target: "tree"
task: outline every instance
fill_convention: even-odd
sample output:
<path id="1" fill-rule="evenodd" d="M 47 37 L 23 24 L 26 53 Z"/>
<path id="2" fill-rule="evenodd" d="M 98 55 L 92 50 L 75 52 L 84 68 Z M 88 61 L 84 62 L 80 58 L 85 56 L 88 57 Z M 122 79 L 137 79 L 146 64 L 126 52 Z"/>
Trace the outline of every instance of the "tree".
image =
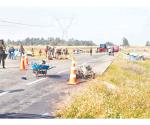
<path id="1" fill-rule="evenodd" d="M 115 45 L 111 42 L 107 41 L 106 44 L 108 46 L 112 46 Z"/>
<path id="2" fill-rule="evenodd" d="M 123 39 L 123 46 L 130 46 L 128 41 L 124 36 Z"/>
<path id="3" fill-rule="evenodd" d="M 7 44 L 10 45 L 21 45 L 19 44 L 26 45 L 49 45 L 54 46 L 59 45 L 57 46 L 61 45 L 65 45 L 64 46 L 68 45 L 71 46 L 76 46 L 74 45 L 78 46 L 82 45 L 85 46 L 83 45 L 88 46 L 92 46 L 96 44 L 92 41 L 87 41 L 83 40 L 85 41 L 81 40 L 71 39 L 67 41 L 59 38 L 59 37 L 56 38 L 50 37 L 46 39 L 42 38 L 31 38 L 27 37 L 26 39 L 22 40 L 13 41 L 11 40 L 7 40 Z"/>
<path id="4" fill-rule="evenodd" d="M 150 41 L 147 41 L 146 44 L 146 46 L 150 46 Z"/>

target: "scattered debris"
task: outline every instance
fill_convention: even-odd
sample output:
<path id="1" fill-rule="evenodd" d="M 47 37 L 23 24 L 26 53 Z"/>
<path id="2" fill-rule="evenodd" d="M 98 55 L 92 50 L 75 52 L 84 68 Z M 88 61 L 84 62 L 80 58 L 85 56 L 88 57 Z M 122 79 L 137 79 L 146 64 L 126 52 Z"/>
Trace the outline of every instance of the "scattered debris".
<path id="1" fill-rule="evenodd" d="M 133 61 L 141 60 L 141 61 L 145 60 L 144 56 L 133 52 L 131 53 L 126 53 L 128 54 L 124 53 L 125 54 L 124 58 L 128 60 Z"/>
<path id="2" fill-rule="evenodd" d="M 95 74 L 94 71 L 93 71 L 91 66 L 89 65 L 83 65 L 79 67 L 77 71 L 77 78 L 84 79 L 94 78 L 93 79 L 95 78 Z"/>

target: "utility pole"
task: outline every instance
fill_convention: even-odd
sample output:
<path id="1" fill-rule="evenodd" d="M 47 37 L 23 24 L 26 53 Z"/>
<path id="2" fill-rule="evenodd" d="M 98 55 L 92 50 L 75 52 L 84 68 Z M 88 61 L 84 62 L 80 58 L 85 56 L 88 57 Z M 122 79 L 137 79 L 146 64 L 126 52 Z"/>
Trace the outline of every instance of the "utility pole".
<path id="1" fill-rule="evenodd" d="M 73 17 L 68 17 L 56 18 L 55 16 L 55 20 L 56 20 L 59 27 L 62 33 L 62 39 L 63 39 L 67 40 L 68 38 L 68 33 L 73 23 L 74 19 Z"/>

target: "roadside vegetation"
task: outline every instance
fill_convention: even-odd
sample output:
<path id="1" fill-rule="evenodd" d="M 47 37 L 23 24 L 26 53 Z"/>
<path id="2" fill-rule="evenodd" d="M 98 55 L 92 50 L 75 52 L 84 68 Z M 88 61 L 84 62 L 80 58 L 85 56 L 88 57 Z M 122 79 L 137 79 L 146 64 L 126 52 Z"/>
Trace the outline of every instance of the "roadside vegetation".
<path id="1" fill-rule="evenodd" d="M 82 89 L 78 94 L 72 95 L 72 96 L 67 105 L 66 105 L 59 110 L 56 113 L 59 118 L 150 118 L 150 76 L 150 60 L 142 61 L 131 62 L 124 59 L 122 54 L 120 54 L 105 73 L 101 76 L 100 76 L 96 79 L 91 81 L 84 90 Z"/>
<path id="2" fill-rule="evenodd" d="M 6 42 L 8 45 L 15 45 L 15 46 L 23 44 L 21 45 L 28 45 L 26 46 L 33 45 L 31 46 L 36 45 L 34 46 L 40 45 L 44 45 L 59 46 L 93 46 L 97 45 L 92 41 L 88 40 L 82 40 L 72 39 L 74 38 L 67 40 L 65 40 L 58 37 L 56 38 L 52 37 L 46 38 L 31 38 L 27 37 L 26 39 L 22 40 L 18 40 L 16 41 L 8 39 Z"/>

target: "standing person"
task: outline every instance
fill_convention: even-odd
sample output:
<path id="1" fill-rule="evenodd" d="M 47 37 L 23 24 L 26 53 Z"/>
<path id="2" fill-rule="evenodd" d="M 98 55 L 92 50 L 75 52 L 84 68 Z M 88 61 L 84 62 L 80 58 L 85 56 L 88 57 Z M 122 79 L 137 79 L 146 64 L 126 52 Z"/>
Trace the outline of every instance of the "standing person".
<path id="1" fill-rule="evenodd" d="M 20 54 L 20 61 L 21 59 L 21 58 L 24 54 L 25 53 L 25 49 L 24 49 L 23 45 L 21 45 L 19 50 Z"/>
<path id="2" fill-rule="evenodd" d="M 32 55 L 33 57 L 34 55 L 34 49 L 33 48 L 31 49 Z"/>
<path id="3" fill-rule="evenodd" d="M 68 55 L 68 49 L 66 47 L 65 51 L 65 55 Z"/>
<path id="4" fill-rule="evenodd" d="M 109 47 L 108 50 L 109 55 L 111 55 L 112 51 L 111 47 Z"/>
<path id="5" fill-rule="evenodd" d="M 49 47 L 48 52 L 48 60 L 51 60 L 52 58 L 52 49 L 53 48 Z"/>
<path id="6" fill-rule="evenodd" d="M 2 40 L 0 40 L 0 65 L 2 60 L 2 65 L 4 69 L 5 67 L 5 62 L 6 56 L 5 52 L 6 48 L 4 44 L 4 41 Z"/>
<path id="7" fill-rule="evenodd" d="M 54 59 L 54 53 L 55 49 L 53 45 L 52 52 L 52 56 Z"/>
<path id="8" fill-rule="evenodd" d="M 14 57 L 14 51 L 15 51 L 14 47 L 11 47 L 9 50 L 10 55 L 10 59 L 12 59 L 13 61 Z"/>
<path id="9" fill-rule="evenodd" d="M 18 50 L 17 49 L 13 49 L 15 50 L 14 53 L 14 58 L 16 61 L 16 57 L 18 54 Z"/>
<path id="10" fill-rule="evenodd" d="M 8 58 L 11 59 L 11 46 L 8 50 Z"/>
<path id="11" fill-rule="evenodd" d="M 45 50 L 46 58 L 48 54 L 47 55 L 49 48 L 49 46 L 46 46 Z"/>
<path id="12" fill-rule="evenodd" d="M 41 56 L 42 52 L 41 48 L 39 51 L 39 56 Z"/>
<path id="13" fill-rule="evenodd" d="M 56 54 L 57 50 L 55 46 L 54 48 L 54 58 L 56 58 Z"/>
<path id="14" fill-rule="evenodd" d="M 90 56 L 92 56 L 92 48 L 90 48 Z"/>

